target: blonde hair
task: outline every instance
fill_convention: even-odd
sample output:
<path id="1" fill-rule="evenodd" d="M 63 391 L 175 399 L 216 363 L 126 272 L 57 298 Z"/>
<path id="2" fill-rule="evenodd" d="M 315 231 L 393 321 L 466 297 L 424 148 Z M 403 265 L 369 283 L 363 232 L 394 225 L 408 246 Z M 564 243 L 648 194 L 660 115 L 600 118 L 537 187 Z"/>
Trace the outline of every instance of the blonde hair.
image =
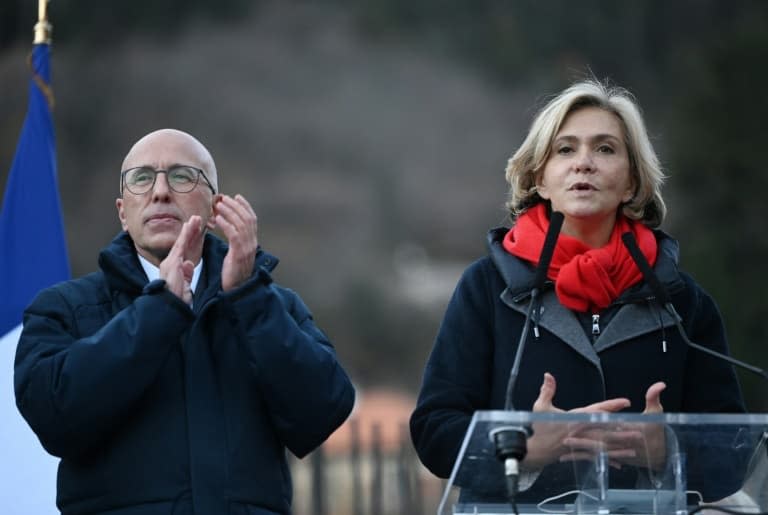
<path id="1" fill-rule="evenodd" d="M 574 84 L 549 101 L 537 114 L 523 143 L 509 160 L 506 170 L 506 179 L 510 186 L 509 198 L 506 204 L 513 220 L 529 208 L 543 201 L 536 191 L 536 179 L 549 158 L 553 142 L 567 116 L 576 110 L 586 107 L 595 107 L 614 113 L 623 125 L 625 141 L 629 157 L 631 178 L 636 188 L 632 199 L 622 206 L 623 214 L 631 219 L 640 221 L 652 228 L 661 225 L 666 213 L 666 207 L 661 194 L 661 189 L 665 176 L 650 140 L 639 107 L 631 93 L 624 89 L 607 85 L 595 80 L 586 80 Z"/>

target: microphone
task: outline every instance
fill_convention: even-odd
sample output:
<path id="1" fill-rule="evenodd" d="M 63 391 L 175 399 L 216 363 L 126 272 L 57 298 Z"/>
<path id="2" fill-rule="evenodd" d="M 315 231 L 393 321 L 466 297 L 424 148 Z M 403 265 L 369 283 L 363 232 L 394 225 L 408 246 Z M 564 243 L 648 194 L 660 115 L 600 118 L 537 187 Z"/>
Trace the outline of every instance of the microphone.
<path id="1" fill-rule="evenodd" d="M 645 280 L 649 284 L 657 299 L 672 317 L 674 321 L 679 334 L 688 346 L 756 374 L 768 381 L 768 373 L 760 368 L 746 363 L 725 354 L 715 351 L 690 340 L 681 323 L 682 319 L 672 303 L 668 293 L 663 286 L 640 249 L 634 236 L 631 232 L 627 232 L 622 235 L 622 242 L 628 250 L 633 260 L 640 270 Z"/>
<path id="2" fill-rule="evenodd" d="M 540 305 L 540 294 L 547 277 L 547 272 L 553 256 L 554 250 L 562 225 L 564 218 L 562 213 L 555 211 L 550 215 L 550 222 L 534 277 L 528 309 L 513 364 L 507 386 L 505 402 L 505 410 L 513 410 L 513 395 L 521 360 L 528 337 L 531 323 L 535 311 L 537 318 Z"/>
<path id="3" fill-rule="evenodd" d="M 538 320 L 541 301 L 540 294 L 547 277 L 547 272 L 552 259 L 556 243 L 563 223 L 564 217 L 562 213 L 555 211 L 550 214 L 550 221 L 534 277 L 526 316 L 507 385 L 505 403 L 505 410 L 514 410 L 513 401 L 514 390 L 519 372 L 521 360 L 527 340 L 532 320 L 535 315 Z M 515 513 L 517 513 L 515 498 L 517 494 L 519 473 L 519 462 L 523 460 L 527 453 L 527 439 L 532 433 L 532 428 L 524 426 L 505 426 L 493 430 L 489 435 L 496 448 L 496 456 L 504 465 L 508 496 Z M 537 328 L 533 328 L 537 336 Z"/>

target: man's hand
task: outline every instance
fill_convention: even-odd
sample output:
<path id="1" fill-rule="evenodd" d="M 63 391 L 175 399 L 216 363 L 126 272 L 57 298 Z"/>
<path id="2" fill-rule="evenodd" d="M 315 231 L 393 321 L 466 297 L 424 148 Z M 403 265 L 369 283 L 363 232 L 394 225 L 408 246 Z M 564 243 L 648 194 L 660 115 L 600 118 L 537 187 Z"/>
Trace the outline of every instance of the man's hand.
<path id="1" fill-rule="evenodd" d="M 192 303 L 191 283 L 195 265 L 191 258 L 198 258 L 201 254 L 204 234 L 201 216 L 192 215 L 183 225 L 179 235 L 166 258 L 160 263 L 159 270 L 160 278 L 166 280 L 166 288 L 189 305 Z"/>
<path id="2" fill-rule="evenodd" d="M 227 195 L 221 195 L 219 199 L 214 205 L 214 220 L 228 241 L 229 249 L 223 262 L 221 279 L 223 291 L 228 291 L 237 287 L 247 280 L 252 274 L 258 245 L 257 232 L 257 217 L 250 204 L 243 196 L 238 194 L 234 198 Z"/>

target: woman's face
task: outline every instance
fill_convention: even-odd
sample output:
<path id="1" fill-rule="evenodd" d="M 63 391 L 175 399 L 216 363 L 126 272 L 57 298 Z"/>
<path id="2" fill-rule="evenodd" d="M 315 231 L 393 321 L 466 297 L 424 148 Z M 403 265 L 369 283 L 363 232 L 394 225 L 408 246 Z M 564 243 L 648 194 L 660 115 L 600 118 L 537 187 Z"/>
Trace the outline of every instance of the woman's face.
<path id="1" fill-rule="evenodd" d="M 596 107 L 585 107 L 572 112 L 567 116 L 550 149 L 550 155 L 537 179 L 537 191 L 541 197 L 550 201 L 553 210 L 562 212 L 565 217 L 563 232 L 576 237 L 594 231 L 609 236 L 614 224 L 618 207 L 632 198 L 634 189 L 631 178 L 628 151 L 624 142 L 624 132 L 620 120 L 612 113 Z"/>

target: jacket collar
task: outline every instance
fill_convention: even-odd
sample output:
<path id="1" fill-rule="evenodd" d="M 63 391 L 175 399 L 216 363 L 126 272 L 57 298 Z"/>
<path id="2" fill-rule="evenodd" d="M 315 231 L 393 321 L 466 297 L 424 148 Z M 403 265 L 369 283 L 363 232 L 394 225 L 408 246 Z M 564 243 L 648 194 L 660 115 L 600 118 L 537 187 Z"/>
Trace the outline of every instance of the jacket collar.
<path id="1" fill-rule="evenodd" d="M 624 292 L 614 303 L 619 307 L 611 322 L 594 342 L 590 341 L 574 313 L 560 304 L 552 287 L 553 283 L 548 281 L 542 291 L 540 310 L 535 323 L 551 332 L 601 371 L 599 352 L 613 346 L 624 340 L 674 325 L 675 321 L 665 310 L 651 307 L 649 301 L 655 297 L 650 287 L 643 281 Z M 510 254 L 503 248 L 502 241 L 509 229 L 503 228 L 490 230 L 488 238 L 490 256 L 506 286 L 499 299 L 511 309 L 525 315 L 533 284 L 535 266 Z M 670 294 L 685 287 L 677 268 L 679 249 L 676 241 L 661 231 L 655 231 L 660 248 L 654 270 L 659 279 Z"/>
<path id="2" fill-rule="evenodd" d="M 114 238 L 110 244 L 99 253 L 99 265 L 106 277 L 111 291 L 123 291 L 130 294 L 138 295 L 146 283 L 147 279 L 139 262 L 133 240 L 127 232 L 123 231 Z M 204 264 L 203 274 L 208 278 L 206 290 L 220 287 L 220 279 L 223 260 L 228 250 L 228 244 L 213 234 L 207 233 L 204 240 L 203 254 Z M 276 257 L 258 248 L 254 270 L 264 267 L 269 273 L 276 267 L 279 261 Z"/>
<path id="3" fill-rule="evenodd" d="M 498 227 L 489 231 L 487 240 L 490 256 L 496 268 L 501 275 L 507 287 L 508 294 L 517 301 L 527 298 L 532 290 L 535 268 L 532 264 L 524 261 L 506 251 L 502 244 L 503 240 L 510 228 Z M 679 254 L 679 243 L 661 230 L 654 230 L 659 249 L 654 270 L 660 281 L 670 294 L 679 291 L 685 286 L 678 270 Z M 645 281 L 641 281 L 621 294 L 616 302 L 621 304 L 650 299 L 655 297 L 650 287 Z M 551 287 L 552 283 L 548 281 L 544 288 Z"/>

